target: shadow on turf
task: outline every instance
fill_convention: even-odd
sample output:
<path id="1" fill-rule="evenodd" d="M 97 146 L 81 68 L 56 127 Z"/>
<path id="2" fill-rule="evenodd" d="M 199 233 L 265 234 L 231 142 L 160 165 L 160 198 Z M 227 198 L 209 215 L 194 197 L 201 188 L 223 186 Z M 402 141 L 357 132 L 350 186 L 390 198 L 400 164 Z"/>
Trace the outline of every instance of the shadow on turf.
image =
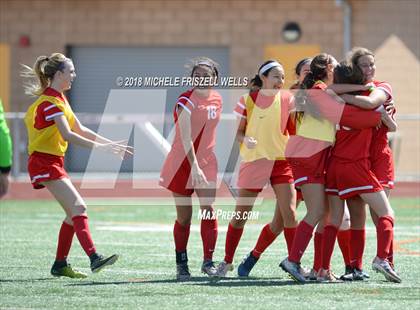
<path id="1" fill-rule="evenodd" d="M 126 281 L 111 281 L 107 282 L 83 281 L 75 283 L 69 283 L 64 286 L 89 286 L 112 285 L 143 284 L 168 284 L 175 283 L 191 285 L 206 286 L 236 287 L 247 286 L 276 286 L 299 285 L 299 284 L 291 280 L 287 280 L 280 278 L 259 278 L 255 277 L 243 278 L 226 278 L 218 279 L 206 277 L 193 277 L 188 281 L 179 282 L 175 279 L 150 280 L 142 278 L 130 279 Z M 304 285 L 309 285 L 314 283 L 309 282 Z"/>
<path id="2" fill-rule="evenodd" d="M 209 286 L 232 287 L 236 287 L 262 286 L 260 287 L 269 286 L 281 286 L 298 285 L 302 285 L 292 280 L 277 277 L 269 278 L 248 277 L 244 278 L 239 277 L 235 278 L 224 278 L 218 279 L 208 280 L 204 283 L 193 283 L 194 285 L 203 286 Z M 309 282 L 305 284 L 313 284 Z"/>
<path id="3" fill-rule="evenodd" d="M 85 286 L 106 285 L 116 285 L 137 284 L 135 283 L 144 284 L 164 284 L 177 283 L 179 282 L 175 279 L 171 278 L 172 279 L 153 280 L 149 280 L 145 278 L 136 278 L 134 279 L 130 279 L 126 281 L 113 281 L 105 282 L 103 281 L 99 282 L 91 281 L 87 282 L 85 281 L 76 283 L 66 284 L 66 286 Z M 209 281 L 209 277 L 192 277 L 190 281 L 186 282 L 181 283 L 185 283 L 197 281 Z"/>

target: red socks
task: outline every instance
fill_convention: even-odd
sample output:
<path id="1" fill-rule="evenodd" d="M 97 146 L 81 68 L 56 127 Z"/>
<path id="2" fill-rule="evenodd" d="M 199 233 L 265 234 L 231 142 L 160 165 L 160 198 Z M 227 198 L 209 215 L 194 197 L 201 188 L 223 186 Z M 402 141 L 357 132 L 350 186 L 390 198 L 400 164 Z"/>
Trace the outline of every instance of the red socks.
<path id="1" fill-rule="evenodd" d="M 261 232 L 256 245 L 252 253 L 256 258 L 259 258 L 260 256 L 265 250 L 277 237 L 277 235 L 276 235 L 272 232 L 269 224 L 266 224 Z M 287 245 L 289 255 L 290 255 L 295 235 L 297 229 L 298 228 L 295 227 L 291 228 L 284 228 L 284 234 Z"/>
<path id="2" fill-rule="evenodd" d="M 289 255 L 290 255 L 292 248 L 295 235 L 297 228 L 297 227 L 288 228 L 284 227 L 284 236 L 287 244 L 288 254 Z"/>
<path id="3" fill-rule="evenodd" d="M 350 232 L 351 232 L 350 245 L 350 249 L 351 267 L 361 270 L 363 266 L 362 262 L 363 260 L 363 256 L 366 238 L 365 229 L 361 230 L 357 230 L 351 229 Z"/>
<path id="4" fill-rule="evenodd" d="M 388 256 L 388 260 L 392 265 L 394 264 L 393 257 L 393 248 L 394 250 L 393 246 L 394 248 L 393 244 L 393 240 L 392 239 L 389 252 Z"/>
<path id="5" fill-rule="evenodd" d="M 377 228 L 376 226 L 377 234 L 377 256 L 381 259 L 387 259 L 390 253 L 390 250 L 393 239 L 393 218 L 389 216 L 383 216 L 378 219 Z"/>
<path id="6" fill-rule="evenodd" d="M 175 248 L 177 252 L 182 252 L 186 251 L 188 241 L 190 232 L 190 224 L 183 226 L 176 221 L 175 222 L 173 231 L 175 246 Z"/>
<path id="7" fill-rule="evenodd" d="M 225 256 L 224 260 L 225 262 L 230 264 L 233 262 L 233 258 L 237 247 L 241 238 L 243 232 L 243 228 L 235 228 L 229 223 L 226 237 L 225 248 Z"/>
<path id="8" fill-rule="evenodd" d="M 266 224 L 262 230 L 260 234 L 256 244 L 252 252 L 252 255 L 258 259 L 261 255 L 270 244 L 276 239 L 277 235 L 276 235 L 271 231 L 270 224 Z"/>
<path id="9" fill-rule="evenodd" d="M 349 266 L 351 264 L 350 259 L 350 229 L 346 230 L 340 230 L 337 235 L 337 240 L 342 253 L 343 258 L 345 265 L 345 266 Z"/>
<path id="10" fill-rule="evenodd" d="M 330 269 L 331 258 L 333 253 L 334 247 L 338 232 L 338 228 L 334 226 L 330 225 L 328 225 L 324 227 L 323 240 L 323 245 L 322 258 L 323 262 L 322 264 L 322 268 L 326 270 Z"/>
<path id="11" fill-rule="evenodd" d="M 312 232 L 313 234 L 314 227 L 302 220 L 296 228 L 295 237 L 293 241 L 293 245 L 290 253 L 288 259 L 293 262 L 298 263 L 299 263 L 312 237 Z"/>
<path id="12" fill-rule="evenodd" d="M 317 273 L 319 270 L 322 266 L 322 250 L 323 234 L 318 232 L 315 232 L 314 241 L 314 259 L 313 268 Z"/>
<path id="13" fill-rule="evenodd" d="M 205 260 L 212 260 L 213 256 L 213 253 L 215 249 L 218 233 L 218 224 L 216 219 L 202 219 L 201 222 L 201 236 L 203 245 L 204 259 Z"/>
<path id="14" fill-rule="evenodd" d="M 58 242 L 56 256 L 56 260 L 59 261 L 65 261 L 67 257 L 70 250 L 74 234 L 74 230 L 72 225 L 63 222 L 60 229 L 58 237 Z"/>
<path id="15" fill-rule="evenodd" d="M 89 229 L 87 216 L 81 215 L 80 216 L 76 216 L 72 218 L 74 231 L 78 239 L 80 244 L 87 255 L 89 256 L 96 252 Z"/>

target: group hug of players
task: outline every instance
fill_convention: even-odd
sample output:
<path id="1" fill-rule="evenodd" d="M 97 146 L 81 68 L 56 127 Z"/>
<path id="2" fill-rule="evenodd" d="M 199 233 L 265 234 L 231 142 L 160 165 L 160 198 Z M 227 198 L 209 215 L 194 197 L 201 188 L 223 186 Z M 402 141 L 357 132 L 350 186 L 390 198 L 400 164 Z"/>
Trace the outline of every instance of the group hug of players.
<path id="1" fill-rule="evenodd" d="M 263 227 L 255 246 L 238 266 L 237 274 L 246 278 L 269 245 L 283 232 L 287 243 L 288 257 L 281 261 L 280 267 L 297 282 L 318 281 L 365 280 L 370 276 L 362 270 L 365 239 L 366 203 L 376 228 L 377 252 L 372 264 L 373 270 L 382 273 L 387 281 L 400 283 L 401 279 L 395 270 L 393 261 L 394 215 L 388 199 L 394 178 L 392 153 L 388 144 L 387 131 L 396 131 L 395 114 L 391 85 L 375 80 L 375 59 L 372 52 L 364 48 L 354 48 L 345 61 L 339 63 L 330 55 L 324 53 L 300 61 L 296 67 L 297 82 L 289 89 L 283 89 L 285 78 L 283 66 L 275 60 L 264 61 L 251 81 L 249 92 L 240 97 L 233 111 L 238 120 L 236 139 L 240 146 L 240 163 L 237 184 L 236 215 L 229 223 L 225 243 L 225 255 L 223 261 L 216 266 L 213 259 L 218 233 L 218 226 L 213 207 L 216 195 L 217 161 L 214 151 L 216 144 L 216 131 L 222 112 L 222 99 L 217 90 L 210 87 L 195 87 L 181 94 L 176 102 L 173 113 L 176 131 L 171 149 L 163 165 L 159 183 L 173 193 L 177 214 L 173 230 L 176 256 L 176 278 L 181 281 L 190 279 L 187 250 L 192 214 L 192 196 L 194 191 L 199 199 L 202 216 L 200 226 L 203 249 L 203 260 L 201 271 L 211 277 L 223 277 L 234 269 L 233 260 L 247 219 L 245 214 L 251 211 L 258 195 L 269 182 L 277 198 L 272 221 Z M 69 89 L 76 75 L 72 61 L 61 54 L 39 57 L 33 68 L 26 67 L 25 75 L 35 77 L 39 83 L 29 85 L 27 90 L 39 97 L 28 110 L 25 121 L 28 130 L 29 174 L 34 188 L 46 187 L 62 206 L 66 214 L 59 233 L 56 259 L 51 270 L 52 275 L 84 279 L 87 275 L 72 268 L 67 261 L 74 233 L 91 261 L 91 270 L 95 272 L 117 261 L 118 255 L 104 256 L 97 253 L 89 231 L 86 204 L 68 177 L 63 165 L 63 158 L 69 142 L 126 156 L 132 154 L 132 148 L 127 146 L 124 141 L 112 141 L 95 133 L 82 125 L 72 111 L 63 92 Z M 191 77 L 216 79 L 219 75 L 217 63 L 205 56 L 192 60 Z M 331 259 L 336 239 L 339 244 L 345 264 L 345 273 L 339 278 L 331 271 Z M 300 261 L 314 234 L 314 263 L 311 269 L 301 267 Z M 303 219 L 298 223 L 295 209 L 302 200 L 307 210 Z"/>

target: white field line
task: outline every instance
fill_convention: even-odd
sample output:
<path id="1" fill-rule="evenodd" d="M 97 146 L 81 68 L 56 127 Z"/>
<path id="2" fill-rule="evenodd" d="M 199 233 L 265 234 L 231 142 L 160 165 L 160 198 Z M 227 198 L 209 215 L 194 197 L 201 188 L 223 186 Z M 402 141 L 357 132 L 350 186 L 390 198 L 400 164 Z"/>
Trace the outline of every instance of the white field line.
<path id="1" fill-rule="evenodd" d="M 125 224 L 124 222 L 120 223 L 117 221 L 97 221 L 93 220 L 91 223 L 91 228 L 96 230 L 109 231 L 134 232 L 173 232 L 173 224 L 160 224 L 156 223 L 134 222 L 130 221 L 129 225 Z M 7 219 L 3 218 L 0 222 L 3 224 L 58 224 L 56 220 L 43 218 L 39 219 Z M 419 236 L 420 232 L 420 225 L 401 228 L 397 226 L 394 230 L 396 234 L 412 235 Z M 259 230 L 263 228 L 264 224 L 265 223 L 257 224 L 248 223 L 245 228 L 245 230 Z M 222 225 L 219 225 L 219 232 L 227 232 L 227 224 L 223 223 Z M 190 226 L 192 231 L 196 232 L 200 231 L 200 225 L 194 224 Z M 376 229 L 370 222 L 365 231 L 376 231 Z M 4 225 L 1 230 L 4 230 Z"/>
<path id="2" fill-rule="evenodd" d="M 109 231 L 132 232 L 173 232 L 173 225 L 161 224 L 141 224 L 139 225 L 118 225 L 96 226 L 95 228 L 96 230 Z M 398 235 L 401 234 L 406 235 L 419 236 L 420 226 L 415 226 L 408 229 L 396 228 L 394 232 Z M 264 224 L 248 224 L 244 229 L 253 231 L 255 230 L 259 231 L 263 228 Z M 200 232 L 200 225 L 193 224 L 190 228 L 190 231 L 196 232 Z M 218 231 L 221 232 L 227 232 L 227 225 L 222 225 L 224 226 L 219 226 Z M 376 227 L 367 227 L 365 231 L 376 231 Z"/>
<path id="3" fill-rule="evenodd" d="M 117 197 L 107 197 L 105 201 L 103 197 L 90 197 L 85 199 L 88 206 L 157 206 L 174 206 L 174 202 L 172 197 L 161 197 L 155 198 L 151 197 L 147 198 L 141 197 L 129 197 L 125 198 Z M 236 200 L 232 197 L 222 197 L 220 198 L 216 197 L 214 204 L 215 206 L 219 205 L 228 205 L 233 206 L 236 204 Z M 265 199 L 262 197 L 258 197 L 254 205 L 255 206 L 261 205 Z M 199 201 L 197 197 L 192 197 L 192 204 L 199 206 Z"/>

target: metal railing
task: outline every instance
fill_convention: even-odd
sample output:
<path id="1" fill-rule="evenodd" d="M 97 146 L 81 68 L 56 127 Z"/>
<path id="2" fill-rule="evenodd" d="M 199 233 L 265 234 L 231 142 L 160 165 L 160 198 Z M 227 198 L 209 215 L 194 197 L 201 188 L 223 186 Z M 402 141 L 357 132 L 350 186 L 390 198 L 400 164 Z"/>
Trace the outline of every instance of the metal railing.
<path id="1" fill-rule="evenodd" d="M 26 152 L 26 129 L 23 121 L 25 114 L 24 112 L 8 112 L 4 114 L 8 122 L 11 130 L 13 142 L 13 156 L 12 177 L 20 177 L 26 171 L 21 168 L 27 157 Z M 142 123 L 144 120 L 144 116 L 138 115 L 126 114 L 107 116 L 103 116 L 102 114 L 86 113 L 76 114 L 83 124 L 97 124 L 101 123 L 116 124 L 125 124 Z M 395 166 L 398 167 L 399 160 L 401 152 L 401 144 L 403 137 L 397 132 L 395 133 L 390 133 L 389 136 L 390 145 L 393 151 L 394 155 Z M 420 114 L 397 114 L 397 121 L 400 122 L 415 121 L 420 122 Z M 222 119 L 235 121 L 235 116 L 231 114 L 223 114 Z M 410 177 L 419 180 L 420 176 L 414 172 Z M 397 171 L 397 179 L 403 178 Z M 146 119 L 150 121 L 150 115 L 148 115 Z M 163 120 L 160 115 L 160 120 Z"/>

